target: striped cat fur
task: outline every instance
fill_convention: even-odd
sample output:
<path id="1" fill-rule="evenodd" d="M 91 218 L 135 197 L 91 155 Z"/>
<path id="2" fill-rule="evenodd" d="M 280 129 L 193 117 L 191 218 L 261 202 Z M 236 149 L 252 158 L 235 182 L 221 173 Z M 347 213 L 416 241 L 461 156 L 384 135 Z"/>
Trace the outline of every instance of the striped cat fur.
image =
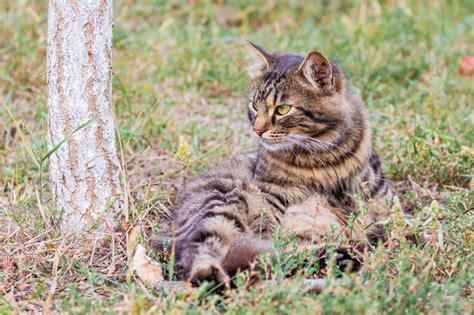
<path id="1" fill-rule="evenodd" d="M 337 65 L 318 52 L 312 51 L 304 57 L 293 54 L 268 52 L 256 45 L 249 43 L 251 54 L 249 73 L 253 82 L 248 94 L 248 118 L 259 141 L 255 151 L 234 156 L 217 167 L 193 179 L 179 192 L 171 221 L 165 234 L 157 242 L 160 248 L 164 239 L 171 239 L 176 255 L 177 274 L 182 279 L 197 283 L 203 280 L 227 281 L 237 267 L 245 267 L 257 254 L 269 251 L 268 243 L 276 226 L 281 226 L 282 233 L 295 233 L 303 247 L 318 244 L 326 233 L 333 231 L 373 242 L 383 237 L 384 231 L 378 222 L 387 217 L 393 195 L 389 183 L 382 173 L 380 158 L 372 148 L 370 124 L 360 99 L 351 92 L 345 76 Z M 359 211 L 359 198 L 368 208 L 363 226 L 347 228 L 350 215 Z"/>

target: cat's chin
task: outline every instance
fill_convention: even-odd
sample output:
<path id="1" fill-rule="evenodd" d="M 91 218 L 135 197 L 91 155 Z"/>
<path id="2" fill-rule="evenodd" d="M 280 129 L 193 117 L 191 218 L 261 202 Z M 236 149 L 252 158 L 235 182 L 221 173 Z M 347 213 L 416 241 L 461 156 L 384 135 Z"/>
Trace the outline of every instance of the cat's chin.
<path id="1" fill-rule="evenodd" d="M 289 149 L 288 144 L 284 142 L 268 142 L 262 139 L 261 138 L 260 143 L 265 150 L 275 152 L 287 150 Z"/>

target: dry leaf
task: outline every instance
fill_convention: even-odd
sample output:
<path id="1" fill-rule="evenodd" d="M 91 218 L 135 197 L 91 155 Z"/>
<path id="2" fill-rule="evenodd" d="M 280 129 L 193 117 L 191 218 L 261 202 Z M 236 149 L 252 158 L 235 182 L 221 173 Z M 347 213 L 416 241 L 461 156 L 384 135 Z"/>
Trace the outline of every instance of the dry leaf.
<path id="1" fill-rule="evenodd" d="M 140 279 L 146 284 L 151 286 L 155 286 L 159 282 L 163 281 L 162 269 L 158 262 L 155 261 L 151 258 L 146 255 L 145 249 L 142 245 L 138 245 L 133 259 L 133 268 L 137 273 Z"/>

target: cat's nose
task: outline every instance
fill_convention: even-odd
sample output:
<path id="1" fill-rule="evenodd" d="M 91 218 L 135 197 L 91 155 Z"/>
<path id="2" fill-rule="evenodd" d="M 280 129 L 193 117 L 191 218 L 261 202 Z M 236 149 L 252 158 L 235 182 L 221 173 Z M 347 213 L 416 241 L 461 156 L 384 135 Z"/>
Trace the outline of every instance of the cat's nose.
<path id="1" fill-rule="evenodd" d="M 254 127 L 253 129 L 256 134 L 260 137 L 266 130 L 266 129 L 261 128 L 263 129 L 256 128 Z"/>
<path id="2" fill-rule="evenodd" d="M 257 115 L 257 116 L 253 125 L 253 129 L 256 134 L 260 137 L 264 132 L 268 130 L 268 121 L 265 115 Z"/>

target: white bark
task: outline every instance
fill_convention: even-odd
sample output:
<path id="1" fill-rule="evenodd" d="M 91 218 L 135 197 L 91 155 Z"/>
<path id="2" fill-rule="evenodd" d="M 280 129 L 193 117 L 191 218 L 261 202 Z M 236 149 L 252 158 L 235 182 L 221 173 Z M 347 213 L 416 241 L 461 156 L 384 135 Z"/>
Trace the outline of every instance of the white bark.
<path id="1" fill-rule="evenodd" d="M 61 224 L 63 231 L 69 233 L 76 233 L 81 231 L 92 223 L 99 222 L 99 229 L 109 227 L 119 210 L 121 201 L 121 190 L 119 182 L 119 166 L 115 144 L 115 127 L 112 110 L 111 88 L 112 70 L 112 0 L 50 0 L 48 10 L 48 42 L 47 46 L 48 70 L 48 127 L 49 131 L 48 146 L 50 150 L 64 139 L 66 140 L 55 153 L 50 156 L 50 176 L 54 198 L 59 211 L 63 212 Z M 73 132 L 85 123 L 92 120 L 88 126 Z"/>

